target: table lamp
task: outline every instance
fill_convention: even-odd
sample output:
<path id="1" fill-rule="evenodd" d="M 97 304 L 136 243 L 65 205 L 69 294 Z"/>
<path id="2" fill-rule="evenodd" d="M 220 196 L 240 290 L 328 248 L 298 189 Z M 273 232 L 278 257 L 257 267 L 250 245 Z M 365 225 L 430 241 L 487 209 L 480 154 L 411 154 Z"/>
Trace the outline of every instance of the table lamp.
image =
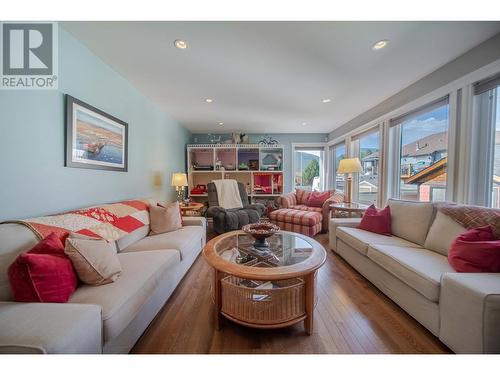
<path id="1" fill-rule="evenodd" d="M 178 200 L 181 204 L 184 198 L 184 187 L 188 186 L 187 177 L 186 173 L 181 173 L 177 172 L 172 174 L 171 186 L 175 186 L 177 194 L 177 202 Z"/>
<path id="2" fill-rule="evenodd" d="M 359 158 L 347 158 L 341 160 L 338 167 L 337 172 L 339 174 L 348 174 L 346 182 L 345 196 L 344 201 L 346 203 L 351 203 L 352 191 L 352 173 L 357 173 L 362 171 L 363 169 L 360 162 Z"/>

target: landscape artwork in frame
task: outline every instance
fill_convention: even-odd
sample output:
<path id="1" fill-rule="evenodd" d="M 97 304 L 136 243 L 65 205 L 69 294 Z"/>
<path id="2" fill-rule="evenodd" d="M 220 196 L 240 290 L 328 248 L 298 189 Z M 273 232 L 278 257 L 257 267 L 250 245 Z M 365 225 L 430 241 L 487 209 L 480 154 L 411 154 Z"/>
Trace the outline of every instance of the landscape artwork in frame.
<path id="1" fill-rule="evenodd" d="M 126 172 L 127 168 L 128 146 L 128 124 L 67 94 L 66 99 L 66 161 L 65 166 L 70 167 L 111 170 Z"/>

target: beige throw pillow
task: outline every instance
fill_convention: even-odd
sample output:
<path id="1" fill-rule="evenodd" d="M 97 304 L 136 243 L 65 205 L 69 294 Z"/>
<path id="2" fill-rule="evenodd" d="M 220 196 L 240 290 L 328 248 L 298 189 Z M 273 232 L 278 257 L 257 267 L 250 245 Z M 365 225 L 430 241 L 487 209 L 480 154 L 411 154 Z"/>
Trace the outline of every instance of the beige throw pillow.
<path id="1" fill-rule="evenodd" d="M 175 202 L 162 206 L 154 205 L 150 205 L 150 222 L 151 234 L 159 234 L 174 231 L 182 228 L 182 219 L 181 219 L 179 203 Z"/>
<path id="2" fill-rule="evenodd" d="M 104 285 L 115 281 L 119 276 L 121 272 L 121 265 L 116 254 L 116 247 L 115 243 L 109 243 L 103 240 L 76 238 L 69 237 L 66 241 L 65 248 L 65 253 L 70 259 L 80 280 L 85 283 L 91 285 Z"/>
<path id="3" fill-rule="evenodd" d="M 455 239 L 461 234 L 467 231 L 467 229 L 456 222 L 453 219 L 439 211 L 438 211 L 429 231 L 424 246 L 425 248 L 442 254 L 447 257 L 449 248 Z"/>

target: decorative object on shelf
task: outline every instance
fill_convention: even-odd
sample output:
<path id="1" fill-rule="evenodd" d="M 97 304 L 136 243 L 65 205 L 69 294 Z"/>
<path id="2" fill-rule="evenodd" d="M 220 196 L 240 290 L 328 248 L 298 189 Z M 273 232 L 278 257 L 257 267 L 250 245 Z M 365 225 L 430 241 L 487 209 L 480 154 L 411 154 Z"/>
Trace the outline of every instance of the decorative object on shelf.
<path id="1" fill-rule="evenodd" d="M 238 167 L 239 170 L 249 170 L 249 166 L 245 163 L 240 163 Z"/>
<path id="2" fill-rule="evenodd" d="M 339 174 L 348 174 L 346 181 L 346 193 L 344 201 L 346 203 L 351 203 L 352 195 L 352 173 L 360 173 L 363 169 L 360 162 L 359 158 L 347 158 L 341 160 L 338 167 L 337 172 Z"/>
<path id="3" fill-rule="evenodd" d="M 193 195 L 198 195 L 205 194 L 207 190 L 207 189 L 206 185 L 199 184 L 197 185 L 191 189 L 190 194 Z"/>
<path id="4" fill-rule="evenodd" d="M 177 201 L 182 202 L 184 198 L 184 187 L 188 186 L 187 177 L 186 173 L 181 173 L 177 172 L 172 174 L 171 186 L 175 186 L 177 194 Z"/>
<path id="5" fill-rule="evenodd" d="M 220 170 L 222 165 L 222 162 L 218 159 L 215 164 L 216 170 Z"/>
<path id="6" fill-rule="evenodd" d="M 244 144 L 249 144 L 250 142 L 249 135 L 245 133 L 243 133 L 239 136 L 241 136 L 241 143 Z"/>
<path id="7" fill-rule="evenodd" d="M 260 145 L 258 146 L 274 146 L 278 145 L 278 141 L 273 138 L 270 136 L 262 136 L 261 139 L 258 144 Z"/>
<path id="8" fill-rule="evenodd" d="M 96 108 L 69 95 L 66 95 L 66 104 L 67 108 L 66 117 L 66 141 L 65 166 L 78 168 L 99 169 L 126 172 L 128 164 L 128 124 Z"/>
<path id="9" fill-rule="evenodd" d="M 240 144 L 241 142 L 241 135 L 238 133 L 232 133 L 231 136 L 233 144 Z"/>
<path id="10" fill-rule="evenodd" d="M 220 144 L 222 143 L 221 139 L 221 135 L 216 136 L 214 135 L 209 134 L 210 138 L 209 140 L 211 144 Z"/>
<path id="11" fill-rule="evenodd" d="M 251 235 L 255 240 L 253 246 L 258 249 L 263 249 L 269 248 L 269 244 L 267 238 L 271 236 L 280 231 L 280 229 L 277 225 L 270 223 L 262 222 L 264 223 L 260 223 L 248 224 L 242 227 L 242 230 L 246 233 Z"/>
<path id="12" fill-rule="evenodd" d="M 257 160 L 249 160 L 247 168 L 251 170 L 259 171 L 259 161 Z"/>

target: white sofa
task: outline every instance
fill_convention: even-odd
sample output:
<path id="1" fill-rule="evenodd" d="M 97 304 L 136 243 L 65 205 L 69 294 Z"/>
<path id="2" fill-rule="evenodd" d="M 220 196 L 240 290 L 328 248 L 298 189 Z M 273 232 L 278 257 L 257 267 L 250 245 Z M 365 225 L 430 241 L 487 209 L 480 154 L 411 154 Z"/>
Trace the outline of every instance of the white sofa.
<path id="1" fill-rule="evenodd" d="M 500 353 L 500 274 L 476 273 L 458 273 L 448 264 L 447 253 L 454 237 L 467 230 L 450 218 L 437 210 L 437 204 L 389 200 L 393 236 L 384 236 L 358 229 L 359 219 L 333 218 L 329 222 L 330 247 L 385 294 L 436 336 L 452 350 L 457 353 Z"/>
<path id="2" fill-rule="evenodd" d="M 7 275 L 7 268 L 21 252 L 27 251 L 37 243 L 37 239 L 31 230 L 19 224 L 0 224 L 0 353 L 128 353 L 173 292 L 178 284 L 200 253 L 206 241 L 206 219 L 199 217 L 184 217 L 184 228 L 176 231 L 148 237 L 149 226 L 141 228 L 117 241 L 118 257 L 122 266 L 122 274 L 114 283 L 100 286 L 83 285 L 78 288 L 66 304 L 44 303 L 23 303 L 13 302 Z"/>

